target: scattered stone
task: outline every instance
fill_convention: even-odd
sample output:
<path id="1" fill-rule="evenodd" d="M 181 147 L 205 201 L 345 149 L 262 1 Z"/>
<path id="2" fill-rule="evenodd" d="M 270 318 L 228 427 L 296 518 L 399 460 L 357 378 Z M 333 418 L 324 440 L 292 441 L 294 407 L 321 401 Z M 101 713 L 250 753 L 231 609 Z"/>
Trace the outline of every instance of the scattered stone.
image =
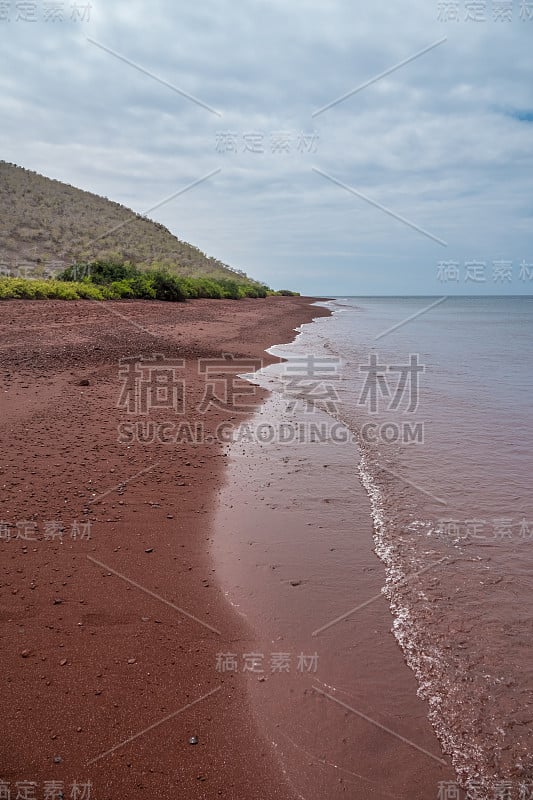
<path id="1" fill-rule="evenodd" d="M 22 658 L 27 658 L 31 655 L 31 651 L 28 649 L 24 649 L 20 654 Z"/>
<path id="2" fill-rule="evenodd" d="M 198 738 L 197 736 L 193 736 L 189 738 L 189 744 L 192 745 L 196 745 L 198 742 Z"/>
<path id="3" fill-rule="evenodd" d="M 302 581 L 300 580 L 291 580 L 290 583 L 291 586 L 295 587 L 301 585 Z"/>
<path id="4" fill-rule="evenodd" d="M 90 383 L 89 379 L 81 379 L 78 384 L 80 386 L 89 386 L 90 384 Z"/>
<path id="5" fill-rule="evenodd" d="M 62 763 L 62 758 L 59 756 L 55 756 L 53 760 L 55 764 L 59 764 Z"/>
<path id="6" fill-rule="evenodd" d="M 62 666 L 66 665 L 67 664 L 67 660 L 65 657 L 64 659 L 60 659 L 62 660 L 58 663 Z"/>
<path id="7" fill-rule="evenodd" d="M 60 598 L 54 598 L 53 603 L 55 605 L 59 605 L 63 603 L 63 600 Z"/>
<path id="8" fill-rule="evenodd" d="M 153 552 L 153 548 L 147 548 L 146 550 L 145 548 L 145 553 L 151 553 Z"/>
<path id="9" fill-rule="evenodd" d="M 134 664 L 136 661 L 136 659 L 132 657 L 133 658 L 128 659 L 127 663 L 130 664 Z"/>

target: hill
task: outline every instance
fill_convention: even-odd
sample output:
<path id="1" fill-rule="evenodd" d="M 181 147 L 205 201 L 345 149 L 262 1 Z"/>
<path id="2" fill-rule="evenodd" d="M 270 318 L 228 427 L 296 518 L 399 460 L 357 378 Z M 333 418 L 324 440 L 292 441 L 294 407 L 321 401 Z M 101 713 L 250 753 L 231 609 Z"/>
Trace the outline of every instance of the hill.
<path id="1" fill-rule="evenodd" d="M 197 277 L 234 278 L 255 283 L 243 271 L 235 270 L 191 245 L 178 239 L 164 226 L 145 217 L 118 203 L 4 161 L 0 161 L 0 275 L 23 275 L 29 277 L 50 277 L 76 262 L 88 261 L 113 255 L 142 267 L 163 266 L 178 275 Z"/>

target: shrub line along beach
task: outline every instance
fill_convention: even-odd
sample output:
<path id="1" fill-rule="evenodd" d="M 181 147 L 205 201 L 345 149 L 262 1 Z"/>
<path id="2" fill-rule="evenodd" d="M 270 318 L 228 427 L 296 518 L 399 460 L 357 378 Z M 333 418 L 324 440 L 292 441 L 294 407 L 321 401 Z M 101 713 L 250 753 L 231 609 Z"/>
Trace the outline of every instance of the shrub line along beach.
<path id="1" fill-rule="evenodd" d="M 0 299 L 54 299 L 65 300 L 88 299 L 101 301 L 106 300 L 136 299 L 159 300 L 174 302 L 183 302 L 190 299 L 226 299 L 263 298 L 270 296 L 298 296 L 297 292 L 286 290 L 273 291 L 267 286 L 249 278 L 217 277 L 206 275 L 197 277 L 177 275 L 168 268 L 141 268 L 131 262 L 114 256 L 89 262 L 74 264 L 52 278 L 42 280 L 11 275 L 0 277 Z"/>

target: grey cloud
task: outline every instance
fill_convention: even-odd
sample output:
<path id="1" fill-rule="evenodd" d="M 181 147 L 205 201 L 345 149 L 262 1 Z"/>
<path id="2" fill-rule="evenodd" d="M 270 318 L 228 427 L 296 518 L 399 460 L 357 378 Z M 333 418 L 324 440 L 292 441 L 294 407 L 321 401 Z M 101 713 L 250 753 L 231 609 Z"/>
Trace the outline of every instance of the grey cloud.
<path id="1" fill-rule="evenodd" d="M 116 1 L 101 6 L 95 2 L 91 23 L 44 25 L 13 23 L 0 29 L 5 35 L 0 101 L 3 123 L 0 139 L 4 158 L 143 210 L 217 167 L 221 175 L 154 212 L 154 216 L 187 241 L 274 284 L 291 282 L 303 291 L 331 292 L 333 278 L 342 292 L 377 291 L 439 292 L 434 273 L 440 249 L 397 222 L 311 172 L 314 165 L 449 240 L 449 255 L 528 258 L 530 210 L 531 125 L 513 117 L 511 111 L 533 109 L 531 39 L 533 22 L 440 25 L 437 19 L 437 2 L 355 6 L 346 0 L 296 0 L 288 6 L 279 0 L 242 4 L 213 0 L 185 7 L 162 0 L 153 4 Z M 313 119 L 312 112 L 446 34 L 447 43 Z M 269 146 L 273 132 L 318 132 L 316 153 L 272 153 Z M 89 36 L 222 112 L 219 118 L 86 41 Z M 264 153 L 245 152 L 242 135 L 252 131 L 264 134 Z M 216 139 L 222 131 L 236 133 L 239 152 L 219 152 Z"/>

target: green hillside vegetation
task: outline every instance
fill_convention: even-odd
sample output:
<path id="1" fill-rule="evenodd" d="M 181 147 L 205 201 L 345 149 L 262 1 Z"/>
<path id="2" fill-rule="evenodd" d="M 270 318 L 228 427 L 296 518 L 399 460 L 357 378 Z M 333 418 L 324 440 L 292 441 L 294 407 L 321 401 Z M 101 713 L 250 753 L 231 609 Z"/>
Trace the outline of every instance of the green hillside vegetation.
<path id="1" fill-rule="evenodd" d="M 128 261 L 141 268 L 153 268 L 186 277 L 227 279 L 257 285 L 247 274 L 210 257 L 194 246 L 178 239 L 164 226 L 110 200 L 45 177 L 16 165 L 0 160 L 0 275 L 42 278 L 53 277 L 70 265 L 111 257 L 116 260 Z"/>
<path id="2" fill-rule="evenodd" d="M 275 293 L 266 286 L 248 282 L 238 281 L 233 278 L 182 277 L 163 270 L 142 270 L 130 262 L 109 259 L 74 265 L 58 274 L 56 279 L 43 280 L 14 277 L 0 277 L 0 299 L 52 299 L 73 300 L 80 299 L 103 300 L 143 299 L 177 302 L 202 298 L 222 299 L 263 298 L 274 294 L 295 295 L 286 289 Z"/>

